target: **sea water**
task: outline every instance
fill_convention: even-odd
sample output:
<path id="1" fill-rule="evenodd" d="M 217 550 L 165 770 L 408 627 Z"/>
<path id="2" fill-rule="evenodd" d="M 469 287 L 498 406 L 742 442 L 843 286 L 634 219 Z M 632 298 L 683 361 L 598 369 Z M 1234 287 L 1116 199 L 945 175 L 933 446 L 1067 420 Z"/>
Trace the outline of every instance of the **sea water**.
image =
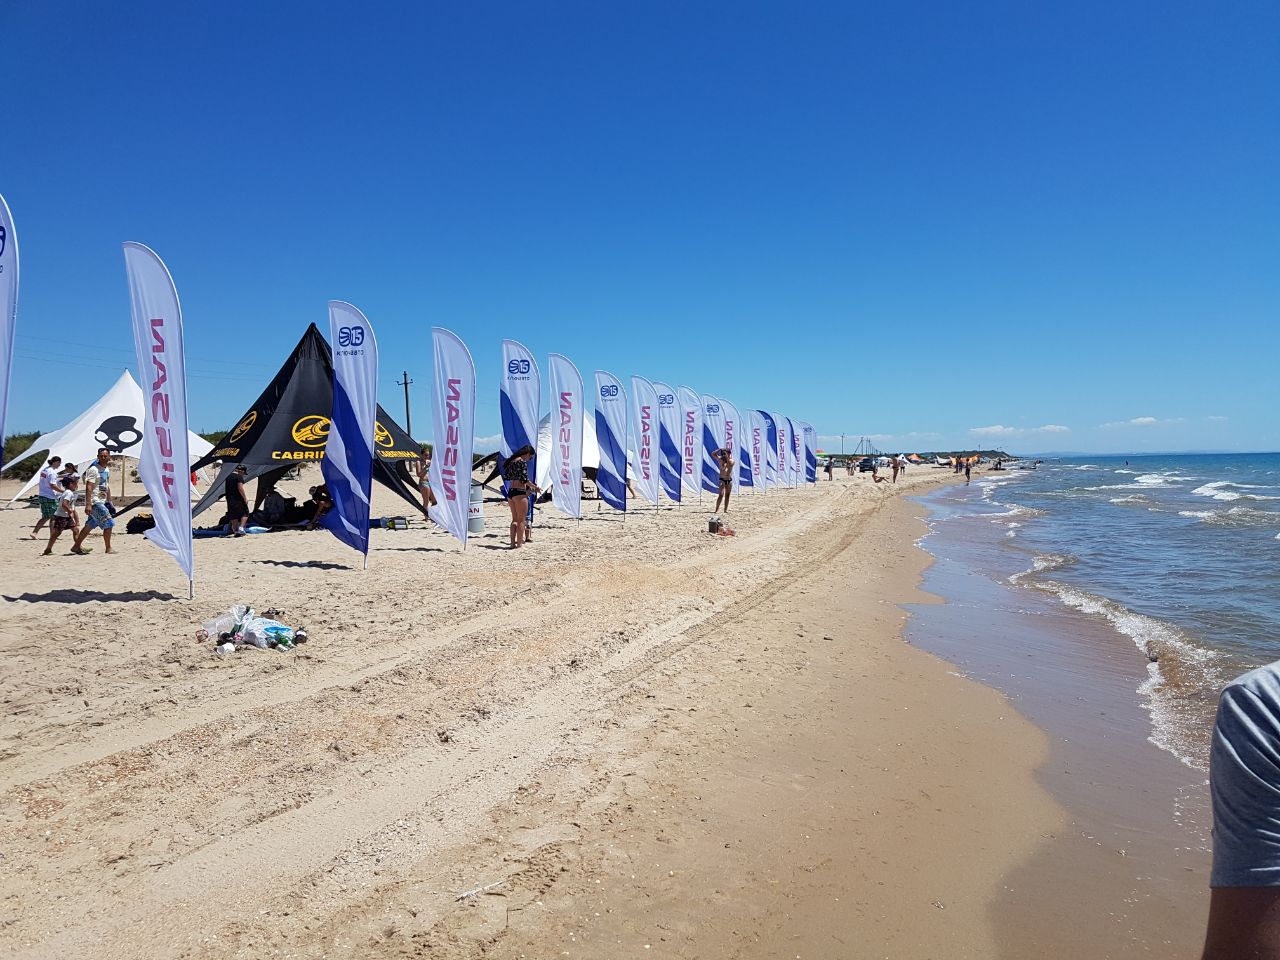
<path id="1" fill-rule="evenodd" d="M 1016 687 L 1011 650 L 1024 645 L 1031 660 L 1024 668 L 1048 690 L 1075 689 L 1075 701 L 1090 700 L 1091 685 L 1113 682 L 1129 691 L 1150 742 L 1196 770 L 1205 770 L 1216 696 L 1225 683 L 1243 671 L 1280 657 L 1280 454 L 1102 457 L 1050 460 L 1034 469 L 975 473 L 971 485 L 947 486 L 921 499 L 930 507 L 930 532 L 920 544 L 939 561 L 925 578 L 925 589 L 943 595 L 951 609 L 917 609 L 907 635 L 929 647 L 942 636 L 942 654 L 983 668 L 980 654 L 985 638 L 997 634 L 1004 637 L 1003 660 L 985 660 L 986 680 L 1006 688 Z"/>

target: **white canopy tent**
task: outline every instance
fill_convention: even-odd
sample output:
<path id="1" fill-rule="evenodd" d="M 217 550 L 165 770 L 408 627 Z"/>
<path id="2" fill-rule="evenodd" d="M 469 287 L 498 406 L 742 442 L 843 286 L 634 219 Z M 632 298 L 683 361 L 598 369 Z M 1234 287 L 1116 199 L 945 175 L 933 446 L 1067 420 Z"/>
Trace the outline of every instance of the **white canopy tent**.
<path id="1" fill-rule="evenodd" d="M 539 422 L 537 447 L 536 474 L 535 483 L 546 491 L 550 486 L 552 429 L 549 414 Z M 583 468 L 598 469 L 600 456 L 595 427 L 595 416 L 593 411 L 584 417 L 582 464 Z"/>
<path id="2" fill-rule="evenodd" d="M 29 449 L 4 466 L 9 467 L 45 450 L 49 457 L 57 455 L 67 462 L 82 466 L 95 458 L 99 448 L 106 447 L 115 456 L 137 457 L 140 452 L 145 409 L 143 393 L 129 371 L 125 370 L 113 386 L 86 411 L 62 428 L 39 437 Z M 212 445 L 197 435 L 189 432 L 189 453 L 192 463 L 212 450 Z M 38 483 L 38 472 L 19 490 L 10 503 L 24 497 Z"/>

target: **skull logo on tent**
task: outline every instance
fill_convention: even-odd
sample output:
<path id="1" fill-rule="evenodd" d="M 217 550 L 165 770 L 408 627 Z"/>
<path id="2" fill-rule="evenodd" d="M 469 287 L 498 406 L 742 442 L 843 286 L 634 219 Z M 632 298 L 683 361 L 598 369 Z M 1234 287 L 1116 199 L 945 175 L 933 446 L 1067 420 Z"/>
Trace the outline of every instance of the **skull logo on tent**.
<path id="1" fill-rule="evenodd" d="M 142 432 L 137 429 L 136 418 L 128 416 L 119 415 L 107 418 L 99 426 L 94 435 L 96 441 L 113 454 L 119 453 L 137 444 L 142 438 Z"/>

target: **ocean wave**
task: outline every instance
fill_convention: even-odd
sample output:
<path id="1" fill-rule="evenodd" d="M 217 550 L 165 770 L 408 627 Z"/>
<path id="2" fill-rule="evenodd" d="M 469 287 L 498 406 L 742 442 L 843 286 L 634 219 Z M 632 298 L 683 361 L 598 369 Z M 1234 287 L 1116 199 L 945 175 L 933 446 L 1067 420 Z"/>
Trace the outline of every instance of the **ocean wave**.
<path id="1" fill-rule="evenodd" d="M 1178 474 L 1174 472 L 1166 472 L 1162 473 L 1151 473 L 1135 476 L 1135 483 L 1142 486 L 1168 486 L 1178 483 L 1192 481 L 1199 478 Z"/>
<path id="2" fill-rule="evenodd" d="M 1202 770 L 1207 769 L 1204 735 L 1207 717 L 1211 717 L 1217 692 L 1226 681 L 1222 655 L 1197 644 L 1174 625 L 1137 612 L 1107 598 L 1093 594 L 1072 585 L 1046 579 L 1030 580 L 1028 585 L 1056 596 L 1062 603 L 1088 615 L 1104 618 L 1118 633 L 1129 638 L 1148 661 L 1148 678 L 1137 688 L 1152 722 L 1150 742 L 1179 758 L 1186 765 Z"/>
<path id="3" fill-rule="evenodd" d="M 1179 511 L 1180 516 L 1195 518 L 1205 523 L 1218 526 L 1269 526 L 1280 525 L 1280 512 L 1261 510 L 1243 506 L 1235 506 L 1225 510 L 1207 510 L 1201 511 L 1189 510 Z"/>
<path id="4" fill-rule="evenodd" d="M 1147 497 L 1142 494 L 1135 494 L 1127 496 L 1112 498 L 1108 502 L 1115 504 L 1135 503 L 1144 504 L 1148 502 Z"/>
<path id="5" fill-rule="evenodd" d="M 1051 554 L 1037 554 L 1032 561 L 1032 567 L 1027 570 L 1012 575 L 1007 579 L 1011 583 L 1019 583 L 1025 578 L 1049 572 L 1060 570 L 1073 565 L 1079 561 L 1077 556 L 1070 554 Z"/>
<path id="6" fill-rule="evenodd" d="M 1258 501 L 1280 500 L 1280 496 L 1237 492 L 1243 490 L 1275 489 L 1267 486 L 1237 483 L 1230 481 L 1216 481 L 1201 486 L 1191 491 L 1195 495 L 1211 498 L 1220 501 L 1228 502 L 1243 499 Z"/>

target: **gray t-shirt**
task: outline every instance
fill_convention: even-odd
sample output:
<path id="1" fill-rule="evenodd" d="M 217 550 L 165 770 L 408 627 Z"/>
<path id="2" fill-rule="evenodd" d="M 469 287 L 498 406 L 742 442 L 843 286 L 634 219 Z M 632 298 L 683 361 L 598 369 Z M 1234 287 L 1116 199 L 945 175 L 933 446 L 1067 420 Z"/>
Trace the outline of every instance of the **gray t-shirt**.
<path id="1" fill-rule="evenodd" d="M 1251 887 L 1280 886 L 1280 661 L 1247 673 L 1228 685 L 1221 694 L 1211 749 L 1211 787 L 1214 827 L 1211 887 Z"/>

